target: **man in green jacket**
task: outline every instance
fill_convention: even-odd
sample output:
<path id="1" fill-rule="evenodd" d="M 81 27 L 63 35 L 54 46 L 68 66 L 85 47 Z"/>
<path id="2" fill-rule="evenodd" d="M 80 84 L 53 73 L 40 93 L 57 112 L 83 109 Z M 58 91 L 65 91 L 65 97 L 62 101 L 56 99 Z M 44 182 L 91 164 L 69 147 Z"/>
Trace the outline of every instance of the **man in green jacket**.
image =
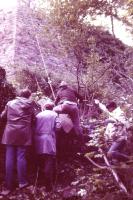
<path id="1" fill-rule="evenodd" d="M 2 139 L 2 144 L 6 145 L 6 159 L 5 163 L 6 169 L 6 184 L 7 190 L 3 191 L 2 194 L 5 195 L 9 194 L 14 188 L 14 176 L 15 160 L 17 163 L 17 171 L 19 187 L 22 188 L 28 185 L 26 165 L 27 165 L 26 158 L 26 154 L 27 146 L 31 145 L 32 141 L 32 123 L 34 116 L 34 112 L 33 103 L 29 98 L 31 94 L 30 90 L 26 89 L 20 91 L 20 95 L 13 100 L 8 102 L 6 106 L 4 111 L 2 112 L 1 117 L 2 119 L 6 118 L 6 124 L 4 132 Z"/>

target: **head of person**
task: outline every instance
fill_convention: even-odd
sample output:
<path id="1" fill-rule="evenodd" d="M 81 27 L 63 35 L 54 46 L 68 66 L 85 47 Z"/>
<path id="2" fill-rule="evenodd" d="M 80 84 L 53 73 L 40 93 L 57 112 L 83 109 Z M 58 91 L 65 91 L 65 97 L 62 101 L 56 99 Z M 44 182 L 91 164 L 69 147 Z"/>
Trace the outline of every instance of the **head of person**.
<path id="1" fill-rule="evenodd" d="M 49 101 L 45 103 L 43 107 L 43 110 L 53 110 L 54 104 L 53 102 Z"/>
<path id="2" fill-rule="evenodd" d="M 59 86 L 59 88 L 66 88 L 68 86 L 67 82 L 63 81 L 62 81 Z"/>
<path id="3" fill-rule="evenodd" d="M 31 91 L 28 89 L 22 89 L 21 91 L 20 89 L 19 95 L 20 97 L 29 98 L 31 95 Z"/>
<path id="4" fill-rule="evenodd" d="M 107 105 L 107 109 L 111 112 L 117 108 L 117 104 L 116 103 L 112 101 L 113 102 L 111 102 Z"/>

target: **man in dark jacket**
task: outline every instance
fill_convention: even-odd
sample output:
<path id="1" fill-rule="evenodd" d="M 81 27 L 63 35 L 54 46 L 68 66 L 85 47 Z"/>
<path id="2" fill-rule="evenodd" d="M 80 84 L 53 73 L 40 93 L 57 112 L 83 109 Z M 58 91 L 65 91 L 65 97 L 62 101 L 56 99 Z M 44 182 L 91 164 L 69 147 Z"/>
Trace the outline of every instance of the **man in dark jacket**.
<path id="1" fill-rule="evenodd" d="M 34 117 L 33 103 L 29 98 L 31 94 L 31 92 L 27 89 L 25 89 L 20 92 L 20 96 L 15 98 L 14 100 L 8 102 L 4 110 L 1 115 L 1 118 L 6 118 L 6 125 L 2 139 L 2 144 L 6 144 L 6 182 L 7 190 L 3 191 L 2 195 L 7 195 L 8 193 L 14 189 L 14 175 L 15 161 L 17 161 L 17 173 L 18 177 L 19 187 L 22 188 L 28 185 L 27 177 L 26 164 L 26 154 L 27 146 L 31 145 L 32 141 L 32 121 Z"/>
<path id="2" fill-rule="evenodd" d="M 65 113 L 69 115 L 72 121 L 74 126 L 74 130 L 77 136 L 81 134 L 80 122 L 79 113 L 79 109 L 77 103 L 77 99 L 82 100 L 82 97 L 64 81 L 62 81 L 59 87 L 59 90 L 58 90 L 55 102 L 55 105 L 58 105 L 53 109 L 58 113 Z"/>

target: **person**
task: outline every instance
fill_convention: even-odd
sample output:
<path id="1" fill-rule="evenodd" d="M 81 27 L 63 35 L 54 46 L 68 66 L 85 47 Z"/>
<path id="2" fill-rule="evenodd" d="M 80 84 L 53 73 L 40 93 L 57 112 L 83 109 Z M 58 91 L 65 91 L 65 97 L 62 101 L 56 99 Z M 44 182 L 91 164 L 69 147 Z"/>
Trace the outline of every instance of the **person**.
<path id="1" fill-rule="evenodd" d="M 36 118 L 35 135 L 34 139 L 35 143 L 35 149 L 38 157 L 39 163 L 43 170 L 43 174 L 45 175 L 45 181 L 46 191 L 48 192 L 52 190 L 53 188 L 55 171 L 56 157 L 56 140 L 55 129 L 57 114 L 54 110 L 53 112 L 54 103 L 49 101 L 50 102 L 46 102 L 44 106 L 44 110 L 37 114 Z"/>
<path id="2" fill-rule="evenodd" d="M 2 138 L 2 142 L 6 147 L 6 158 L 5 162 L 6 168 L 6 185 L 7 189 L 2 192 L 1 195 L 6 195 L 10 193 L 14 188 L 15 177 L 14 172 L 15 166 L 17 163 L 17 171 L 19 186 L 21 188 L 25 187 L 28 185 L 27 174 L 27 164 L 26 157 L 27 147 L 32 144 L 32 123 L 34 119 L 34 113 L 32 101 L 29 98 L 31 94 L 30 90 L 28 89 L 24 89 L 20 91 L 20 95 L 7 103 L 4 110 L 1 115 L 2 119 L 6 118 L 6 124 L 4 132 Z"/>
<path id="3" fill-rule="evenodd" d="M 118 107 L 116 103 L 112 101 L 106 107 L 100 103 L 99 104 L 99 105 L 105 112 L 109 114 L 108 124 L 105 131 L 105 137 L 106 141 L 110 141 L 111 143 L 111 145 L 107 153 L 108 157 L 112 159 L 114 159 L 118 161 L 127 161 L 129 158 L 129 156 L 124 153 L 123 152 L 124 149 L 127 141 L 127 132 L 128 124 L 129 124 L 127 119 L 126 118 L 125 114 L 122 109 L 121 109 L 119 105 Z"/>
<path id="4" fill-rule="evenodd" d="M 108 118 L 113 122 L 108 124 L 105 133 L 105 137 L 109 139 L 112 139 L 113 141 L 110 148 L 109 149 L 108 154 L 107 152 L 108 157 L 113 158 L 119 161 L 127 161 L 129 158 L 130 157 L 123 153 L 122 152 L 126 146 L 127 136 L 128 120 L 127 120 L 125 115 L 123 111 L 119 106 L 117 108 L 117 104 L 115 102 L 111 102 L 111 103 L 107 105 L 107 108 L 111 114 L 112 115 Z"/>
<path id="5" fill-rule="evenodd" d="M 76 135 L 81 135 L 82 133 L 82 131 L 80 125 L 79 109 L 77 104 L 77 100 L 82 100 L 82 97 L 64 81 L 63 80 L 60 84 L 59 89 L 56 96 L 55 103 L 54 111 L 56 111 L 58 113 L 64 113 L 69 115 L 73 123 L 74 129 L 74 133 L 75 131 Z"/>

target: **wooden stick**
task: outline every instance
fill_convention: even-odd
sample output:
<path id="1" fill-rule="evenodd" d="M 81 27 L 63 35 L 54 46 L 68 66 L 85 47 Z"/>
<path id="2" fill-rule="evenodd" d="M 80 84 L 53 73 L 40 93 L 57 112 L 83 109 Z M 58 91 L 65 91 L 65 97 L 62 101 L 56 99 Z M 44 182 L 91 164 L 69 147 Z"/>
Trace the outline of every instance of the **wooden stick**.
<path id="1" fill-rule="evenodd" d="M 36 188 L 38 179 L 39 173 L 39 167 L 37 167 L 36 177 L 34 186 L 33 191 L 33 195 L 35 195 Z"/>
<path id="2" fill-rule="evenodd" d="M 120 188 L 121 190 L 122 188 L 122 190 L 125 194 L 129 196 L 129 194 L 125 186 L 122 182 L 118 176 L 116 171 L 112 168 L 106 156 L 101 148 L 99 148 L 100 151 L 103 155 L 104 160 L 109 169 L 113 175 Z"/>
<path id="3" fill-rule="evenodd" d="M 86 158 L 95 166 L 101 169 L 108 169 L 108 167 L 106 166 L 102 166 L 98 164 L 90 158 L 88 154 L 85 154 L 85 158 Z"/>
<path id="4" fill-rule="evenodd" d="M 87 153 L 83 156 L 88 160 L 95 166 L 100 169 L 109 169 L 109 167 L 108 166 L 104 166 L 100 165 L 94 161 L 89 157 L 89 153 Z M 120 166 L 110 165 L 112 169 L 133 169 L 133 166 L 130 167 L 126 166 L 121 166 L 123 167 Z"/>

